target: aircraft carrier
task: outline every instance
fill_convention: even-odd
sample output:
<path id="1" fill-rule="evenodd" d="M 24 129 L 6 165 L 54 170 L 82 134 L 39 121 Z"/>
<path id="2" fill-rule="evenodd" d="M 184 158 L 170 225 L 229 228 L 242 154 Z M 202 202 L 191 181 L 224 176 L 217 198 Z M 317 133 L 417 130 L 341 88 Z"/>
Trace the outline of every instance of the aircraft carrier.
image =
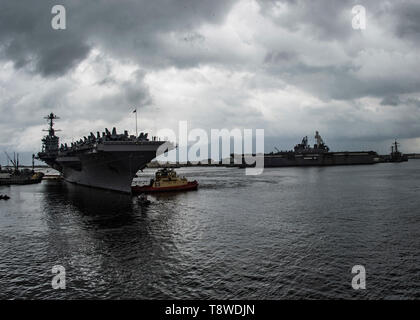
<path id="1" fill-rule="evenodd" d="M 131 193 L 132 180 L 138 171 L 143 169 L 152 159 L 174 147 L 168 141 L 159 141 L 155 136 L 149 141 L 147 133 L 142 133 L 138 136 L 130 135 L 125 130 L 123 134 L 117 134 L 115 126 L 111 133 L 106 127 L 101 136 L 99 132 L 95 135 L 91 132 L 89 136 L 67 145 L 67 143 L 59 145 L 59 137 L 55 136 L 54 120 L 59 118 L 51 112 L 46 118 L 49 124 L 48 134 L 42 140 L 42 151 L 38 153 L 37 158 L 60 172 L 64 180 L 72 183 L 127 193 Z"/>
<path id="2" fill-rule="evenodd" d="M 293 151 L 279 151 L 270 153 L 264 155 L 264 167 L 308 166 L 322 166 L 345 165 L 374 164 L 379 162 L 379 156 L 375 151 L 341 152 L 330 152 L 329 147 L 324 142 L 318 131 L 316 131 L 315 139 L 316 141 L 312 148 L 309 144 L 307 136 L 303 138 L 301 143 L 295 146 Z"/>

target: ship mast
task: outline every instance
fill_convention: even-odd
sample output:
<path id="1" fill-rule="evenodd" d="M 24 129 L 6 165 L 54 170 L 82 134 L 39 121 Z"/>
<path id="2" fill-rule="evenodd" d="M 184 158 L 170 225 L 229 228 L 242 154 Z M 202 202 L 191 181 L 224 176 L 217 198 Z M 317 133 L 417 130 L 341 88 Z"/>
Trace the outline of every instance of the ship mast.
<path id="1" fill-rule="evenodd" d="M 49 134 L 42 139 L 43 145 L 42 153 L 43 152 L 44 152 L 48 154 L 55 154 L 57 153 L 59 148 L 58 147 L 59 139 L 55 134 L 56 131 L 60 131 L 53 128 L 54 126 L 54 120 L 59 119 L 59 117 L 55 115 L 55 114 L 51 112 L 50 114 L 43 118 L 48 121 L 49 127 L 48 129 L 44 129 L 43 131 L 47 131 L 48 133 Z"/>
<path id="2" fill-rule="evenodd" d="M 52 112 L 47 116 L 43 118 L 47 120 L 48 120 L 49 124 L 49 128 L 48 130 L 44 130 L 42 131 L 47 131 L 49 132 L 49 136 L 54 136 L 55 132 L 55 130 L 53 128 L 54 124 L 54 120 L 59 119 L 61 119 L 53 113 Z M 58 129 L 57 131 L 59 131 Z"/>
<path id="3" fill-rule="evenodd" d="M 398 153 L 398 146 L 399 144 L 396 139 L 394 143 L 395 149 L 395 153 Z"/>
<path id="4" fill-rule="evenodd" d="M 16 157 L 16 153 L 14 151 L 13 158 L 12 160 L 11 158 L 7 152 L 3 152 L 5 153 L 8 160 L 8 167 L 9 165 L 9 161 L 11 162 L 14 168 L 14 171 L 18 171 L 19 169 L 19 155 L 18 153 Z"/>

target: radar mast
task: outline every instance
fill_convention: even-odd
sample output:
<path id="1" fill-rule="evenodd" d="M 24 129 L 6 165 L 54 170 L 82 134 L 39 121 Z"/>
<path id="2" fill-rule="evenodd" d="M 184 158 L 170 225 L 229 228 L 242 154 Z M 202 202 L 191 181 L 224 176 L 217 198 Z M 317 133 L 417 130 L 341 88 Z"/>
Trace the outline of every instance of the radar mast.
<path id="1" fill-rule="evenodd" d="M 48 121 L 49 127 L 48 129 L 44 129 L 43 131 L 47 131 L 48 133 L 49 134 L 42 139 L 43 145 L 43 152 L 47 153 L 48 154 L 54 154 L 58 153 L 58 147 L 59 139 L 55 134 L 56 131 L 60 131 L 53 128 L 54 126 L 54 120 L 59 119 L 59 117 L 55 115 L 55 114 L 51 112 L 50 114 L 43 118 Z"/>
<path id="2" fill-rule="evenodd" d="M 47 131 L 49 132 L 49 136 L 53 136 L 55 135 L 55 131 L 59 131 L 61 130 L 56 130 L 53 128 L 54 124 L 54 120 L 59 119 L 61 119 L 58 116 L 51 112 L 50 114 L 43 118 L 46 119 L 48 121 L 49 125 L 49 129 L 48 130 L 44 130 L 42 131 Z"/>

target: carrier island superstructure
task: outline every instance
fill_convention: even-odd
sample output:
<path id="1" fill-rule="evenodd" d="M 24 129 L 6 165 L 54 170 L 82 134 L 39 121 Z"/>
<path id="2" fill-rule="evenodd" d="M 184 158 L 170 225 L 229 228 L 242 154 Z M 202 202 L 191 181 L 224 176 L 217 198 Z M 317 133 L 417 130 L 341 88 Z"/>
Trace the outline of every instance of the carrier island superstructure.
<path id="1" fill-rule="evenodd" d="M 149 162 L 160 154 L 173 148 L 171 144 L 165 141 L 159 141 L 155 136 L 150 140 L 147 133 L 142 133 L 138 136 L 130 135 L 125 130 L 123 134 L 117 134 L 115 126 L 111 132 L 107 129 L 101 134 L 97 132 L 96 136 L 91 132 L 89 136 L 67 145 L 67 143 L 59 145 L 59 137 L 55 136 L 54 121 L 59 118 L 51 112 L 46 118 L 49 124 L 48 134 L 42 140 L 42 151 L 38 153 L 37 158 L 60 172 L 65 181 L 82 185 L 127 193 L 131 193 L 132 180 L 138 171 L 146 167 Z"/>

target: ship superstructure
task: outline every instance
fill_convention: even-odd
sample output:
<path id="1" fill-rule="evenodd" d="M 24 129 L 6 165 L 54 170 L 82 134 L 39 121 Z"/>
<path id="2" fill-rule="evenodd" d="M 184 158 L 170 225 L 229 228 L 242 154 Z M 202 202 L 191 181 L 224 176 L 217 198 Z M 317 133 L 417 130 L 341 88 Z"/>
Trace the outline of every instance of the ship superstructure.
<path id="1" fill-rule="evenodd" d="M 52 113 L 46 117 L 49 123 L 48 135 L 42 139 L 42 151 L 38 153 L 37 158 L 43 161 L 53 168 L 59 171 L 66 181 L 87 186 L 100 188 L 123 192 L 130 193 L 132 181 L 137 172 L 145 167 L 150 161 L 156 157 L 159 149 L 166 141 L 159 141 L 155 136 L 150 140 L 147 133 L 142 132 L 139 136 L 131 135 L 126 131 L 122 134 L 117 134 L 115 126 L 110 132 L 106 127 L 104 133 L 97 132 L 95 136 L 91 131 L 90 136 L 85 136 L 78 141 L 70 143 L 70 146 L 66 143 L 59 145 L 59 138 L 55 135 L 54 122 L 58 117 Z M 172 149 L 172 145 L 166 144 L 167 148 L 160 153 Z"/>
<path id="2" fill-rule="evenodd" d="M 347 151 L 341 152 L 331 152 L 328 146 L 326 145 L 318 131 L 316 131 L 315 138 L 316 143 L 312 147 L 308 142 L 308 138 L 307 136 L 303 138 L 301 143 L 296 145 L 292 151 L 281 151 L 269 153 L 264 155 L 264 167 L 303 166 L 321 166 L 342 165 L 373 164 L 379 162 L 379 157 L 377 153 L 373 151 L 365 151 L 351 152 Z"/>
<path id="3" fill-rule="evenodd" d="M 385 161 L 388 160 L 388 162 L 401 162 L 408 161 L 408 156 L 400 152 L 398 147 L 400 144 L 395 140 L 391 147 L 391 152 L 389 156 L 389 157 L 386 158 Z"/>

